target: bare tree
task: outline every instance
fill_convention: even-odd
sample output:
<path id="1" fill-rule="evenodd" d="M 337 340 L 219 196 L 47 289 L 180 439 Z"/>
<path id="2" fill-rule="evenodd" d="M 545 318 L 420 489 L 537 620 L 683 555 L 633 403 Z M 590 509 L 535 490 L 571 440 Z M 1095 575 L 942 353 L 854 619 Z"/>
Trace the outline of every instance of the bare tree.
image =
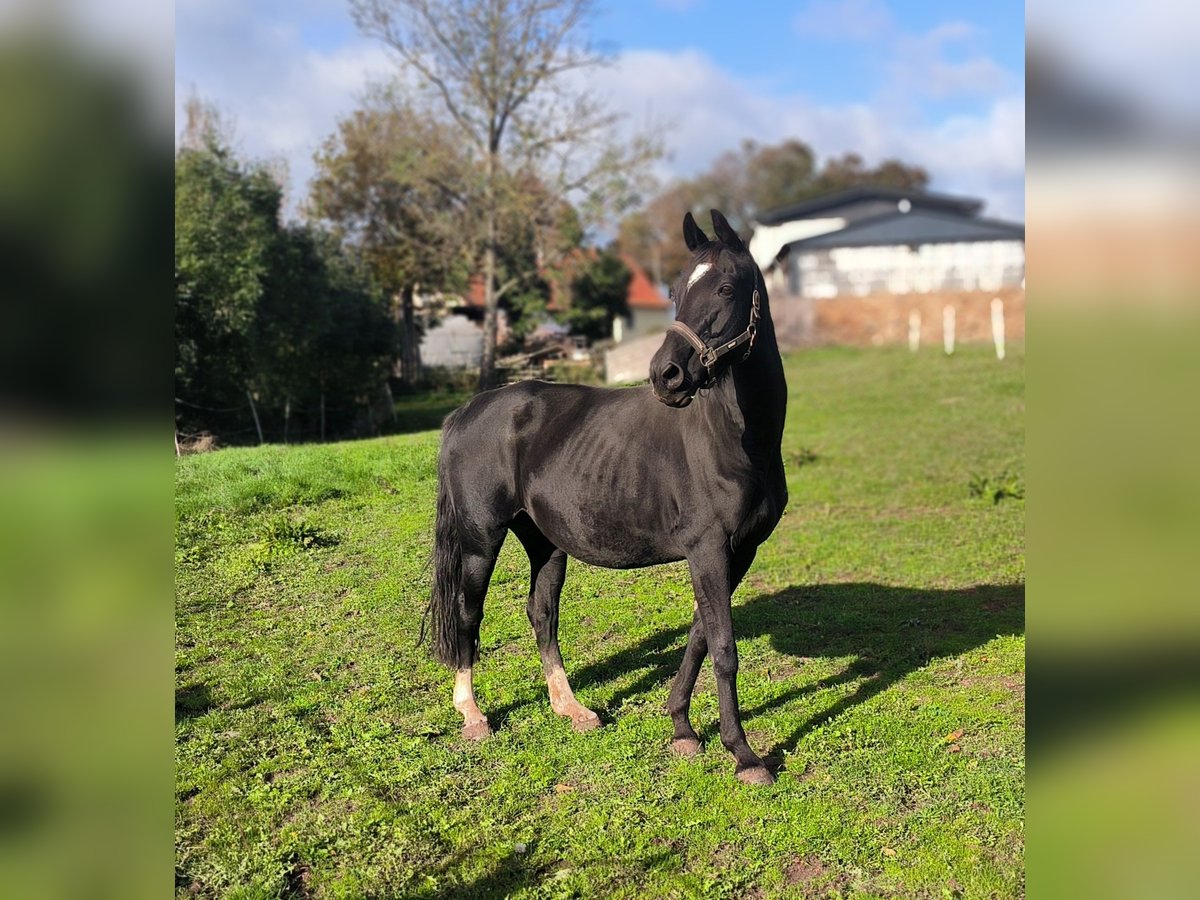
<path id="1" fill-rule="evenodd" d="M 498 232 L 502 222 L 513 213 L 542 232 L 555 229 L 564 198 L 574 200 L 585 223 L 622 210 L 634 201 L 646 163 L 658 153 L 656 144 L 642 137 L 620 145 L 613 136 L 617 119 L 584 86 L 579 73 L 603 64 L 604 58 L 587 43 L 586 26 L 594 0 L 350 0 L 355 22 L 365 34 L 378 38 L 395 52 L 403 67 L 432 94 L 481 163 L 482 266 L 486 308 L 480 388 L 494 383 L 498 302 L 505 293 L 536 273 L 510 273 L 501 284 L 497 278 L 497 248 L 505 237 Z M 548 250 L 562 241 L 546 240 L 538 243 Z M 554 262 L 543 253 L 539 266 Z M 522 190 L 536 182 L 542 190 Z"/>

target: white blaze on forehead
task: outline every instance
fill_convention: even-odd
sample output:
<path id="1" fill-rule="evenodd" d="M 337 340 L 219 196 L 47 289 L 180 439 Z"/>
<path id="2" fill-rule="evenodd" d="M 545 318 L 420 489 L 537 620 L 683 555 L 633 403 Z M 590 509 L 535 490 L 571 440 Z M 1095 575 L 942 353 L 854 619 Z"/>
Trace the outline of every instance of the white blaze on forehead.
<path id="1" fill-rule="evenodd" d="M 693 286 L 712 268 L 712 264 L 708 263 L 700 263 L 693 271 L 690 275 L 687 284 L 687 290 Z"/>

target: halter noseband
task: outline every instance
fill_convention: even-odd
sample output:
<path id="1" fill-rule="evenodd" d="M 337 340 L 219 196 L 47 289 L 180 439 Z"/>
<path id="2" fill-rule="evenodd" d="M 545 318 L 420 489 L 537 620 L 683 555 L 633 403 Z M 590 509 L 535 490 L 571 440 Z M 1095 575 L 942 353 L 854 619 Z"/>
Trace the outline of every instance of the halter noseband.
<path id="1" fill-rule="evenodd" d="M 748 359 L 753 349 L 760 309 L 760 296 L 756 288 L 753 293 L 750 320 L 746 330 L 729 342 L 713 347 L 705 343 L 693 329 L 677 319 L 669 325 L 668 330 L 681 334 L 697 351 L 701 364 L 707 369 L 711 381 L 713 370 L 721 358 L 745 344 L 746 352 L 738 362 Z"/>

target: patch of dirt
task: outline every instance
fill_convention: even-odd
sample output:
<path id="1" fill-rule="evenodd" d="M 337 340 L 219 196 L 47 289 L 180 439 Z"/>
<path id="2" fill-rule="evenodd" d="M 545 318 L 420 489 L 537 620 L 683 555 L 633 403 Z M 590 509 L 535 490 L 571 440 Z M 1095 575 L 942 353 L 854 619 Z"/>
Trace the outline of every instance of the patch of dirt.
<path id="1" fill-rule="evenodd" d="M 806 884 L 824 875 L 827 869 L 821 861 L 812 855 L 796 857 L 784 870 L 785 883 L 790 885 L 801 884 Z"/>
<path id="2" fill-rule="evenodd" d="M 184 455 L 210 452 L 219 448 L 219 442 L 215 435 L 208 432 L 200 432 L 193 435 L 182 436 L 176 435 L 178 455 Z"/>

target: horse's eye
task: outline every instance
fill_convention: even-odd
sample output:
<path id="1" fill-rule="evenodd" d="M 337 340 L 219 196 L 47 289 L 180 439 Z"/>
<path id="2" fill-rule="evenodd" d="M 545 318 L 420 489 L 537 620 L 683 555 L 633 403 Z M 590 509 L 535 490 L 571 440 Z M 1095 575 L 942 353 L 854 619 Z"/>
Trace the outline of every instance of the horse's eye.
<path id="1" fill-rule="evenodd" d="M 733 293 L 733 286 L 729 283 L 725 283 L 719 286 L 718 292 L 721 296 L 728 297 Z"/>

